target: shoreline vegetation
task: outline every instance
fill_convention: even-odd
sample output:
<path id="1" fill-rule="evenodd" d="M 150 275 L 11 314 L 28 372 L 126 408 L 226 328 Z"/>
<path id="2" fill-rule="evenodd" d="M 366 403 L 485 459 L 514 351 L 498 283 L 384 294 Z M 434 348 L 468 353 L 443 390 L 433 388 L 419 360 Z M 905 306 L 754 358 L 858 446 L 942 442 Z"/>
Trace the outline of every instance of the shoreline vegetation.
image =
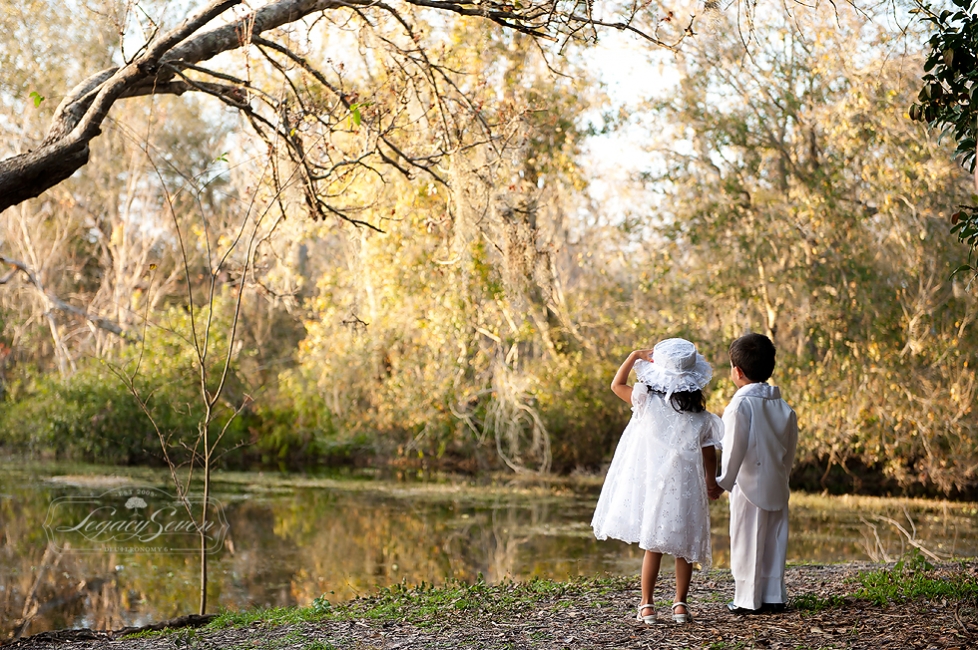
<path id="1" fill-rule="evenodd" d="M 459 472 L 443 468 L 435 463 L 390 462 L 358 465 L 325 465 L 294 471 L 277 467 L 234 468 L 224 467 L 214 471 L 213 482 L 232 490 L 239 486 L 253 486 L 256 481 L 268 487 L 283 488 L 338 488 L 346 491 L 361 489 L 369 491 L 391 489 L 377 486 L 389 484 L 403 486 L 398 492 L 416 494 L 420 492 L 471 491 L 484 495 L 486 489 L 510 491 L 516 489 L 564 494 L 574 492 L 598 494 L 604 482 L 604 470 L 563 473 L 510 472 L 504 469 L 474 473 Z M 66 460 L 40 459 L 28 455 L 11 454 L 0 465 L 0 469 L 43 474 L 52 482 L 92 489 L 145 485 L 169 489 L 170 477 L 164 464 L 117 465 Z M 938 511 L 978 504 L 978 492 L 956 493 L 952 496 L 903 490 L 854 492 L 823 489 L 806 489 L 795 480 L 800 470 L 792 473 L 792 505 L 816 506 L 825 498 L 841 498 L 852 507 L 873 510 L 877 499 L 892 500 L 906 507 L 919 507 Z"/>
<path id="2" fill-rule="evenodd" d="M 487 475 L 494 479 L 504 472 L 513 482 L 576 480 L 600 480 L 607 468 L 607 461 L 597 465 L 547 473 L 528 471 L 511 473 L 505 468 L 487 464 L 480 469 L 473 460 L 450 456 L 427 456 L 422 453 L 389 456 L 361 438 L 334 445 L 321 453 L 312 451 L 304 462 L 275 460 L 278 454 L 267 455 L 261 445 L 249 450 L 246 443 L 236 442 L 234 451 L 220 458 L 219 469 L 225 473 L 244 472 L 267 472 L 273 474 L 307 474 L 314 476 L 334 474 L 403 480 L 449 475 L 457 475 L 475 481 L 484 481 Z M 846 467 L 810 460 L 797 463 L 791 472 L 791 491 L 840 496 L 859 496 L 932 499 L 962 502 L 978 501 L 978 484 L 944 490 L 935 485 L 919 483 L 904 484 L 886 475 L 882 467 L 851 463 Z M 125 468 L 166 469 L 163 458 L 148 453 L 135 459 L 117 457 L 107 450 L 101 455 L 49 448 L 40 450 L 33 445 L 9 444 L 0 423 L 0 458 L 7 462 L 13 459 L 30 463 L 85 464 L 105 464 L 121 470 Z"/>
<path id="3" fill-rule="evenodd" d="M 331 603 L 327 593 L 306 607 L 222 613 L 211 617 L 185 617 L 180 627 L 109 632 L 72 630 L 42 633 L 9 644 L 10 650 L 31 650 L 60 647 L 154 650 L 161 648 L 299 648 L 309 650 L 356 648 L 571 648 L 707 648 L 717 650 L 756 648 L 967 648 L 978 642 L 978 560 L 931 564 L 920 550 L 913 550 L 894 564 L 790 565 L 786 575 L 791 600 L 786 613 L 743 617 L 727 614 L 725 604 L 733 595 L 733 583 L 728 571 L 716 570 L 695 573 L 689 600 L 695 623 L 676 626 L 667 615 L 673 578 L 666 574 L 656 591 L 660 623 L 649 627 L 633 619 L 640 588 L 636 577 L 590 577 L 561 582 L 546 580 L 515 582 L 408 586 L 402 583 L 345 603 Z"/>
<path id="4" fill-rule="evenodd" d="M 312 450 L 294 462 L 276 462 L 258 450 L 250 451 L 243 445 L 220 459 L 219 471 L 226 477 L 241 472 L 260 472 L 269 474 L 377 478 L 400 480 L 429 479 L 440 476 L 456 476 L 475 482 L 497 481 L 503 472 L 506 480 L 518 483 L 537 482 L 552 483 L 566 480 L 587 483 L 601 480 L 610 458 L 598 465 L 548 473 L 526 472 L 510 472 L 504 468 L 487 464 L 480 469 L 474 461 L 452 456 L 427 456 L 422 453 L 391 456 L 361 440 L 335 445 L 321 455 Z M 797 463 L 791 472 L 790 487 L 793 492 L 839 496 L 858 496 L 945 500 L 957 502 L 978 502 L 978 484 L 963 488 L 941 489 L 936 486 L 917 483 L 902 485 L 894 479 L 886 477 L 881 467 L 852 463 L 847 466 L 830 466 L 827 461 Z M 94 463 L 117 467 L 121 472 L 129 469 L 162 470 L 167 467 L 162 458 L 147 454 L 135 462 L 107 455 L 97 456 L 47 449 L 39 451 L 28 446 L 4 444 L 3 431 L 0 425 L 0 451 L 5 451 L 8 461 L 36 464 L 83 465 Z"/>

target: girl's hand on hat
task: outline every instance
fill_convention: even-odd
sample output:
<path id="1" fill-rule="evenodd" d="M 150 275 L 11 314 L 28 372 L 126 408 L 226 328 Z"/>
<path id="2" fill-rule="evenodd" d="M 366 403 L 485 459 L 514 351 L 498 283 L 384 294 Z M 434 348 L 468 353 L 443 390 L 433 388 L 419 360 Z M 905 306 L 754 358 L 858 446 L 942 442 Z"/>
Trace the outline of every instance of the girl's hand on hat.
<path id="1" fill-rule="evenodd" d="M 627 403 L 631 404 L 632 388 L 626 383 L 636 361 L 640 359 L 647 361 L 651 361 L 652 353 L 651 349 L 633 350 L 619 368 L 611 384 L 611 390 L 621 399 Z"/>
<path id="2" fill-rule="evenodd" d="M 641 359 L 648 362 L 652 362 L 652 357 L 653 349 L 642 349 L 640 350 L 636 350 L 632 353 L 636 358 Z"/>

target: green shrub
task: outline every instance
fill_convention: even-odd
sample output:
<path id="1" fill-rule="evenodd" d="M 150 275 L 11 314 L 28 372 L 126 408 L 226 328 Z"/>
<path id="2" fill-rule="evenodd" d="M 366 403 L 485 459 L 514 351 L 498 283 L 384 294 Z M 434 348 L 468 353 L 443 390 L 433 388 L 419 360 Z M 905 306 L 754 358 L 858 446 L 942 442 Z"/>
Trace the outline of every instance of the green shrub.
<path id="1" fill-rule="evenodd" d="M 16 450 L 33 454 L 52 454 L 64 458 L 123 464 L 148 463 L 158 462 L 161 457 L 159 438 L 152 424 L 122 381 L 102 364 L 86 363 L 69 379 L 48 376 L 35 379 L 16 396 L 10 395 L 0 418 L 0 443 Z M 162 431 L 178 440 L 195 434 L 198 414 L 185 391 L 180 391 L 172 382 L 160 386 L 147 400 Z"/>

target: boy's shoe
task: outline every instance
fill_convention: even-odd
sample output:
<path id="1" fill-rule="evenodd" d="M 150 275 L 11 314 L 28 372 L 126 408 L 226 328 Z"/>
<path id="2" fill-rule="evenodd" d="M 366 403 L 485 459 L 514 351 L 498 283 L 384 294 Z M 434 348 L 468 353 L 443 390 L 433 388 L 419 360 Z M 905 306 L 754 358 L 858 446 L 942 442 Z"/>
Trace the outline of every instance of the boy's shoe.
<path id="1" fill-rule="evenodd" d="M 733 601 L 727 602 L 727 608 L 729 612 L 735 615 L 752 615 L 761 613 L 764 609 L 753 609 L 736 606 Z"/>
<path id="2" fill-rule="evenodd" d="M 785 603 L 763 603 L 759 611 L 767 613 L 773 613 L 777 614 L 785 612 L 786 607 Z"/>

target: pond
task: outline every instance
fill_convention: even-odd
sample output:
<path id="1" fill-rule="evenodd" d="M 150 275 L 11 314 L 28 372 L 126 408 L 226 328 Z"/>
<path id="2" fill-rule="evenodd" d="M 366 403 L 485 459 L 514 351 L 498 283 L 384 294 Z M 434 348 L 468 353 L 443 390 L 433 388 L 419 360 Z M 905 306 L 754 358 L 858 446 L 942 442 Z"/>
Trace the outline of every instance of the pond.
<path id="1" fill-rule="evenodd" d="M 640 549 L 614 541 L 596 542 L 588 525 L 601 486 L 598 477 L 539 481 L 500 477 L 481 482 L 455 477 L 405 481 L 358 477 L 329 478 L 261 473 L 223 473 L 216 476 L 215 503 L 228 526 L 210 558 L 209 610 L 304 605 L 323 594 L 333 602 L 349 599 L 397 582 L 442 584 L 448 581 L 553 579 L 606 573 L 636 575 L 640 564 Z M 194 554 L 167 552 L 83 549 L 50 537 L 45 527 L 67 498 L 99 497 L 113 491 L 136 495 L 134 488 L 171 490 L 166 473 L 132 468 L 4 463 L 0 471 L 0 639 L 69 627 L 117 628 L 162 620 L 196 611 L 197 565 Z M 788 558 L 794 564 L 896 559 L 907 546 L 906 534 L 943 557 L 978 556 L 978 504 L 797 494 L 792 496 Z M 726 499 L 711 505 L 715 567 L 729 566 Z M 135 508 L 138 503 L 130 497 L 125 506 Z M 93 509 L 87 500 L 75 508 Z"/>

